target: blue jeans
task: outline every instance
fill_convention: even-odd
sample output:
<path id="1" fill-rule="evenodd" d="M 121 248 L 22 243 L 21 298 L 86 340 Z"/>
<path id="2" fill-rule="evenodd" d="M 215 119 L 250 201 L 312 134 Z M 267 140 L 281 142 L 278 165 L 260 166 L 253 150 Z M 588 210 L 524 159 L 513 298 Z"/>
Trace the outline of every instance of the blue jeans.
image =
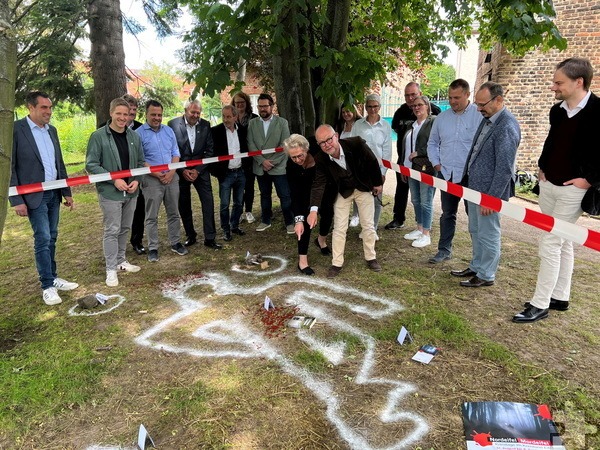
<path id="1" fill-rule="evenodd" d="M 431 230 L 433 214 L 433 200 L 435 192 L 435 188 L 409 177 L 408 182 L 411 198 L 415 212 L 415 217 L 417 224 L 422 226 L 424 230 Z"/>
<path id="2" fill-rule="evenodd" d="M 243 169 L 241 168 L 237 170 L 228 170 L 224 178 L 219 181 L 220 215 L 221 228 L 226 232 L 239 227 L 239 223 L 243 208 L 243 204 L 245 181 L 245 175 Z M 229 207 L 233 192 L 233 207 L 230 216 Z"/>
<path id="3" fill-rule="evenodd" d="M 44 192 L 41 203 L 38 208 L 32 209 L 28 209 L 28 216 L 34 235 L 34 249 L 36 265 L 42 289 L 46 289 L 53 286 L 54 280 L 57 276 L 55 257 L 55 251 L 58 229 L 60 206 L 61 197 L 59 191 L 54 190 Z"/>
<path id="4" fill-rule="evenodd" d="M 286 175 L 271 175 L 267 173 L 261 176 L 257 176 L 257 179 L 260 191 L 261 203 L 261 222 L 267 224 L 271 224 L 272 210 L 272 188 L 274 184 L 278 196 L 280 200 L 281 208 L 283 213 L 285 225 L 290 225 L 294 223 L 294 219 L 291 207 L 291 198 L 290 191 Z"/>
<path id="5" fill-rule="evenodd" d="M 487 281 L 493 281 L 499 264 L 501 251 L 501 238 L 500 215 L 495 212 L 487 216 L 481 215 L 481 207 L 470 202 L 467 202 L 468 214 L 468 226 L 472 241 L 472 258 L 469 268 L 473 270 L 480 279 Z"/>
<path id="6" fill-rule="evenodd" d="M 441 200 L 442 214 L 440 218 L 440 236 L 438 244 L 438 252 L 447 255 L 452 255 L 452 242 L 455 234 L 456 224 L 456 216 L 461 198 L 448 193 L 444 191 L 441 191 Z M 438 177 L 444 180 L 444 178 L 440 171 Z"/>

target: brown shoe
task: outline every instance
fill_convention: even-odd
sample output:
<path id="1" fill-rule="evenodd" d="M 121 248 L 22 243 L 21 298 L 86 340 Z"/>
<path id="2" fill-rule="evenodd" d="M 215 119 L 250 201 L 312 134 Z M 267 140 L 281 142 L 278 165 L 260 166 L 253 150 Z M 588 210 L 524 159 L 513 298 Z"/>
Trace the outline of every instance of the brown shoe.
<path id="1" fill-rule="evenodd" d="M 332 265 L 328 271 L 327 276 L 327 278 L 334 278 L 338 276 L 342 269 L 342 267 L 334 266 Z"/>
<path id="2" fill-rule="evenodd" d="M 371 260 L 367 261 L 367 264 L 370 270 L 377 272 L 380 272 L 382 269 L 381 265 L 378 263 L 376 259 Z"/>

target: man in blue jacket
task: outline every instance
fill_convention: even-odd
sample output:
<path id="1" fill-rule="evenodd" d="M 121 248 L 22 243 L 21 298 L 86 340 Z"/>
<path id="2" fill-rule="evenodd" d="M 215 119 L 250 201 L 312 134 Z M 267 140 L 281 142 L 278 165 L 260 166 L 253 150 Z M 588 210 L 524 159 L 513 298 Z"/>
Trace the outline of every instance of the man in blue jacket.
<path id="1" fill-rule="evenodd" d="M 504 92 L 502 86 L 493 82 L 487 82 L 481 86 L 475 96 L 475 105 L 484 118 L 476 132 L 463 172 L 462 185 L 487 195 L 506 200 L 514 194 L 514 181 L 516 153 L 521 139 L 520 128 L 515 117 L 504 107 Z M 480 287 L 493 285 L 501 254 L 501 237 L 500 214 L 489 208 L 468 202 L 469 231 L 472 239 L 472 259 L 467 269 L 451 271 L 452 275 L 459 277 L 468 277 L 471 279 L 459 282 L 462 287 Z"/>

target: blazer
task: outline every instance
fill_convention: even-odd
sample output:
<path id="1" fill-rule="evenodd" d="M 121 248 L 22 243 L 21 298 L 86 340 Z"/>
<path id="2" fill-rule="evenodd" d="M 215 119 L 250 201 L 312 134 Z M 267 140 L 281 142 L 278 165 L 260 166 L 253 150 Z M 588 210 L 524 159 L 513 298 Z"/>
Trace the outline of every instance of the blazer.
<path id="1" fill-rule="evenodd" d="M 11 166 L 11 173 L 10 186 L 18 186 L 28 184 L 43 182 L 45 181 L 45 174 L 42 160 L 29 124 L 26 117 L 14 122 L 13 135 L 13 144 Z M 56 129 L 53 125 L 49 125 L 49 135 L 54 145 L 57 174 L 57 179 L 64 179 L 68 178 L 64 162 Z M 16 206 L 25 203 L 30 210 L 39 207 L 43 197 L 43 192 L 31 193 L 31 194 L 11 196 L 9 199 L 11 206 Z M 60 190 L 62 197 L 72 197 L 71 189 L 67 187 Z"/>
<path id="2" fill-rule="evenodd" d="M 367 145 L 365 140 L 360 137 L 353 137 L 346 139 L 340 139 L 339 142 L 342 147 L 344 153 L 347 166 L 352 174 L 358 191 L 369 192 L 376 186 L 381 186 L 383 183 L 378 161 L 370 149 Z M 347 177 L 348 172 L 341 167 L 334 161 L 332 161 L 329 155 L 322 151 L 315 155 L 316 165 L 317 168 L 311 192 L 311 198 L 310 205 L 320 207 L 324 192 L 328 181 L 333 183 L 336 187 L 339 194 L 346 198 L 350 196 L 353 191 L 341 185 L 341 180 Z"/>
<path id="3" fill-rule="evenodd" d="M 577 115 L 581 115 L 578 129 L 573 138 L 573 153 L 571 161 L 573 170 L 577 177 L 583 177 L 591 184 L 595 186 L 600 185 L 600 151 L 598 147 L 600 140 L 600 129 L 598 125 L 600 121 L 600 98 L 592 92 L 586 105 Z M 554 141 L 557 130 L 562 122 L 567 118 L 566 113 L 558 102 L 550 109 L 550 129 L 542 150 L 538 163 L 539 168 L 545 171 L 551 154 L 554 149 Z"/>
<path id="4" fill-rule="evenodd" d="M 289 126 L 287 120 L 274 115 L 268 129 L 267 135 L 264 134 L 263 121 L 260 117 L 251 119 L 248 124 L 248 151 L 263 150 L 282 146 L 284 140 L 290 136 Z M 267 158 L 275 165 L 268 173 L 272 175 L 286 175 L 287 154 L 282 152 L 272 154 L 255 156 L 253 163 L 253 170 L 256 175 L 260 176 L 264 175 L 262 164 Z"/>
<path id="5" fill-rule="evenodd" d="M 88 142 L 86 157 L 86 171 L 91 174 L 100 174 L 117 171 L 144 167 L 144 155 L 139 134 L 126 127 L 126 133 L 129 157 L 129 167 L 121 167 L 121 162 L 116 144 L 108 124 L 92 133 Z M 108 200 L 118 201 L 130 197 L 136 197 L 139 192 L 139 188 L 132 194 L 127 193 L 125 194 L 114 187 L 114 180 L 110 180 L 96 183 L 96 189 L 98 193 Z M 141 184 L 141 176 L 132 177 Z"/>
<path id="6" fill-rule="evenodd" d="M 183 116 L 170 120 L 167 125 L 174 131 L 180 152 L 180 161 L 186 161 L 207 158 L 214 156 L 214 147 L 209 122 L 201 118 L 195 126 L 196 136 L 194 148 L 192 149 L 189 140 L 184 117 Z M 202 174 L 209 170 L 207 165 L 201 165 L 192 167 Z M 177 169 L 179 175 L 185 169 Z"/>
<path id="7" fill-rule="evenodd" d="M 463 179 L 463 185 L 482 193 L 505 200 L 514 195 L 515 161 L 517 149 L 520 143 L 521 136 L 519 124 L 514 116 L 505 108 L 499 114 L 498 118 L 492 123 L 491 128 L 483 139 L 477 153 L 473 156 L 475 142 L 484 126 L 487 126 L 488 120 L 483 120 L 476 131 L 472 146 L 466 161 Z M 469 160 L 473 159 L 469 168 Z"/>
<path id="8" fill-rule="evenodd" d="M 414 150 L 417 151 L 418 156 L 423 156 L 427 157 L 427 145 L 429 137 L 435 118 L 435 116 L 429 116 L 424 121 L 418 133 Z M 401 150 L 399 154 L 399 164 L 403 164 L 407 150 L 406 147 L 406 135 L 412 131 L 412 123 L 405 132 L 403 136 L 398 138 L 401 141 L 398 146 Z"/>
<path id="9" fill-rule="evenodd" d="M 214 145 L 214 156 L 227 156 L 229 153 L 227 137 L 227 131 L 225 125 L 222 123 L 211 128 L 212 137 Z M 220 181 L 224 178 L 227 172 L 229 161 L 223 161 L 210 164 L 209 169 L 212 175 L 216 177 Z M 248 153 L 247 136 L 247 131 L 246 127 L 238 126 L 237 131 L 240 147 L 240 153 Z M 245 161 L 251 158 L 242 158 L 242 164 L 243 166 Z"/>

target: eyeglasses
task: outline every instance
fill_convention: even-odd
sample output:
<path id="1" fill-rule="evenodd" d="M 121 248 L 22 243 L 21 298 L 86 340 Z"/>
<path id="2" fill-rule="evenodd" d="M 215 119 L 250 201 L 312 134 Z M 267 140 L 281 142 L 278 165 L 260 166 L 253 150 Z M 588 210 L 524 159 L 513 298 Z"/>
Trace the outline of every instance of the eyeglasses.
<path id="1" fill-rule="evenodd" d="M 242 100 L 243 101 L 235 101 L 234 104 L 237 105 L 245 105 L 246 103 L 246 102 Z"/>
<path id="2" fill-rule="evenodd" d="M 483 108 L 489 103 L 497 97 L 498 96 L 493 96 L 491 99 L 484 103 L 483 104 L 479 103 L 475 103 L 475 105 L 479 108 Z"/>
<path id="3" fill-rule="evenodd" d="M 273 105 L 268 104 L 266 105 L 258 105 L 259 110 L 260 109 L 264 109 L 269 108 Z"/>
<path id="4" fill-rule="evenodd" d="M 419 103 L 421 104 L 413 104 L 412 108 L 413 107 L 414 108 L 418 108 L 426 106 L 424 103 Z"/>
<path id="5" fill-rule="evenodd" d="M 335 134 L 323 141 L 319 142 L 318 143 L 319 146 L 322 147 L 329 145 L 331 145 L 335 136 Z"/>
<path id="6" fill-rule="evenodd" d="M 366 108 L 371 109 L 376 109 L 380 108 L 380 105 L 366 105 Z"/>

